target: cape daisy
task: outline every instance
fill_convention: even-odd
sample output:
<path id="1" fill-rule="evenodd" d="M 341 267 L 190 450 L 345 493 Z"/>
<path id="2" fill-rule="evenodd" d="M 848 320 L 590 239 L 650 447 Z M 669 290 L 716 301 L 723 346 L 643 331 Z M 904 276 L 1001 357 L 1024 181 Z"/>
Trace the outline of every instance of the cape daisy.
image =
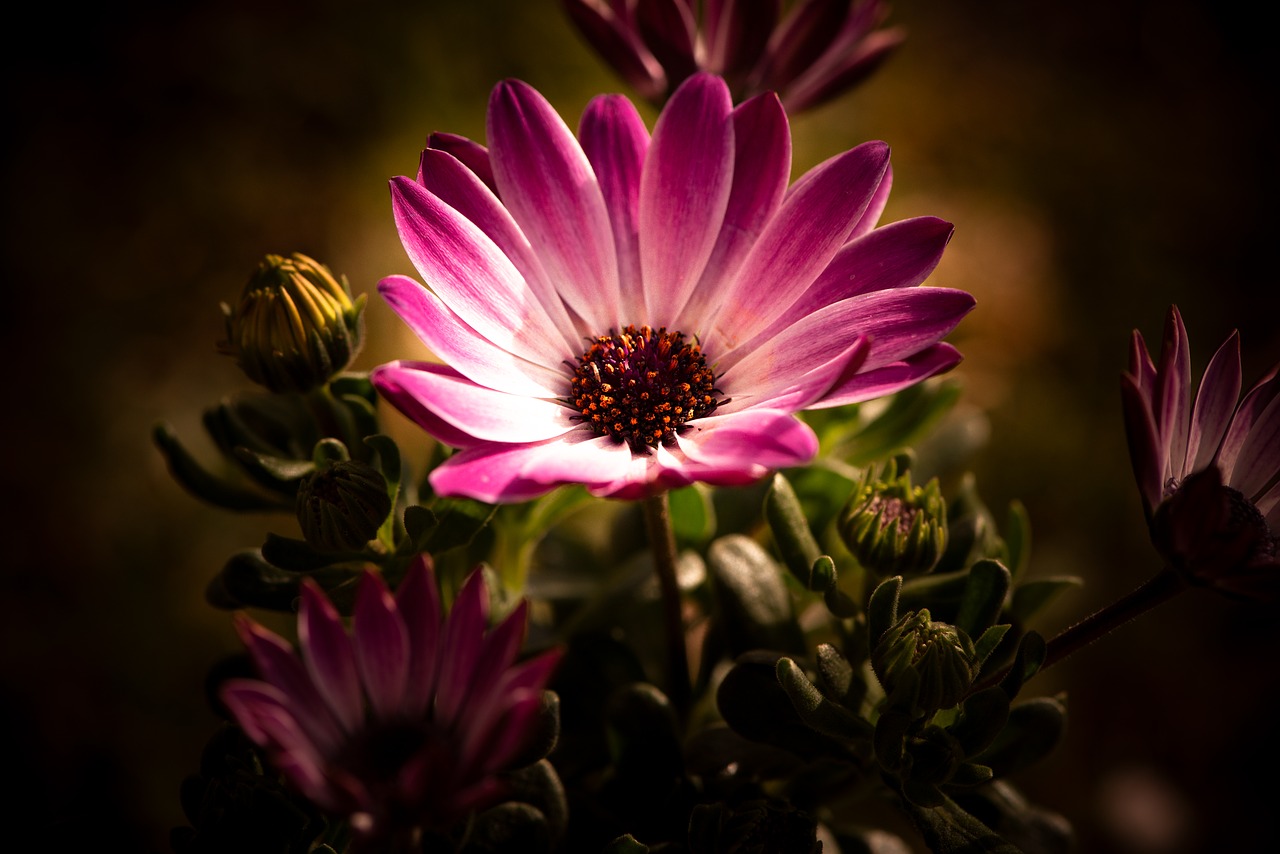
<path id="1" fill-rule="evenodd" d="M 584 111 L 578 140 L 540 94 L 517 80 L 496 86 L 488 110 L 489 149 L 459 137 L 433 137 L 416 179 L 397 177 L 391 184 L 395 220 L 408 255 L 430 290 L 402 275 L 382 280 L 379 291 L 443 364 L 400 361 L 376 368 L 372 379 L 385 398 L 439 440 L 460 450 L 430 475 L 436 492 L 494 502 L 525 500 L 567 483 L 582 483 L 595 495 L 635 499 L 696 481 L 725 486 L 753 482 L 774 469 L 806 463 L 817 453 L 816 437 L 794 412 L 863 401 L 896 391 L 955 366 L 961 356 L 941 340 L 974 305 L 967 292 L 919 286 L 939 262 L 953 227 L 929 216 L 876 227 L 891 185 L 888 146 L 872 141 L 833 157 L 790 184 L 790 127 L 777 96 L 764 94 L 733 108 L 727 85 L 714 75 L 696 74 L 675 91 L 650 135 L 634 106 L 622 96 L 598 96 Z"/>

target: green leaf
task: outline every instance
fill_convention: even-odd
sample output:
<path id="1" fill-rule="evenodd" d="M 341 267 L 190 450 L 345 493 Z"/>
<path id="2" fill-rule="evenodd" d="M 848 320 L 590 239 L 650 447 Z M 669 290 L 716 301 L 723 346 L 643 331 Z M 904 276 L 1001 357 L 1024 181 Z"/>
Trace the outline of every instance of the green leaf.
<path id="1" fill-rule="evenodd" d="M 973 638 L 977 638 L 997 621 L 1009 589 L 1011 577 L 1009 570 L 996 560 L 980 560 L 974 564 L 969 573 L 955 624 Z"/>
<path id="2" fill-rule="evenodd" d="M 967 757 L 972 757 L 989 747 L 1004 728 L 1010 714 L 1010 700 L 1000 687 L 996 686 L 971 695 L 962 705 L 960 717 L 947 729 L 959 743 Z"/>
<path id="3" fill-rule="evenodd" d="M 893 395 L 887 407 L 854 436 L 840 450 L 839 455 L 851 465 L 863 466 L 888 457 L 896 451 L 916 445 L 955 404 L 960 399 L 961 387 L 954 379 L 939 382 L 919 383 Z"/>
<path id="4" fill-rule="evenodd" d="M 716 596 L 720 624 L 731 653 L 735 656 L 751 649 L 766 649 L 800 653 L 806 648 L 803 635 L 795 619 L 790 595 L 777 564 L 759 544 L 746 536 L 735 534 L 716 539 L 708 550 L 707 560 Z"/>
<path id="5" fill-rule="evenodd" d="M 975 642 L 975 652 L 974 661 L 978 668 L 982 666 L 999 645 L 1010 628 L 1010 624 L 1001 624 L 988 627 Z"/>
<path id="6" fill-rule="evenodd" d="M 236 447 L 234 452 L 236 457 L 247 470 L 274 481 L 285 482 L 297 481 L 314 471 L 316 466 L 312 460 L 299 460 L 281 457 L 268 454 L 256 453 L 245 447 Z"/>
<path id="7" fill-rule="evenodd" d="M 979 820 L 962 809 L 953 801 L 943 796 L 940 804 L 935 807 L 921 807 L 906 801 L 903 806 L 933 854 L 1023 854 L 1019 850 L 992 831 Z"/>
<path id="8" fill-rule="evenodd" d="M 1026 582 L 1018 586 L 1014 591 L 1009 610 L 1012 617 L 1025 624 L 1034 616 L 1066 590 L 1081 587 L 1084 580 L 1076 576 L 1056 576 Z"/>
<path id="9" fill-rule="evenodd" d="M 362 552 L 344 553 L 321 553 L 314 549 L 304 540 L 280 536 L 269 532 L 261 550 L 262 556 L 271 564 L 281 569 L 296 572 L 309 572 L 348 559 L 365 557 Z"/>
<path id="10" fill-rule="evenodd" d="M 800 717 L 808 726 L 826 735 L 847 741 L 870 741 L 874 731 L 870 724 L 848 710 L 826 698 L 809 680 L 793 660 L 783 657 L 777 662 L 777 677 Z"/>
<path id="11" fill-rule="evenodd" d="M 627 834 L 614 840 L 603 849 L 600 854 L 648 854 L 651 848 L 639 842 L 630 834 Z"/>
<path id="12" fill-rule="evenodd" d="M 1012 705 L 1006 725 L 988 748 L 975 757 L 975 761 L 990 767 L 996 776 L 1002 777 L 1024 770 L 1047 756 L 1061 740 L 1066 728 L 1066 709 L 1063 703 L 1052 697 L 1038 697 Z"/>
<path id="13" fill-rule="evenodd" d="M 478 533 L 484 529 L 497 511 L 496 507 L 468 499 L 438 498 L 432 501 L 430 508 L 419 505 L 407 507 L 404 514 L 404 522 L 411 552 L 438 554 L 453 548 L 469 545 Z"/>
<path id="14" fill-rule="evenodd" d="M 291 508 L 292 504 L 281 499 L 270 497 L 246 488 L 227 479 L 213 475 L 200 465 L 181 443 L 170 426 L 162 423 L 153 428 L 153 438 L 157 446 L 166 459 L 171 474 L 180 485 L 195 496 L 222 508 L 239 511 L 261 511 Z"/>
<path id="15" fill-rule="evenodd" d="M 1016 697 L 1025 682 L 1039 670 L 1045 659 L 1047 650 L 1043 638 L 1036 631 L 1028 631 L 1020 640 L 1013 664 L 999 686 L 1011 700 Z"/>
<path id="16" fill-rule="evenodd" d="M 800 582 L 809 587 L 812 569 L 821 552 L 794 490 L 789 482 L 781 473 L 776 473 L 764 500 L 764 514 L 771 530 L 780 555 L 788 569 Z"/>
<path id="17" fill-rule="evenodd" d="M 880 583 L 873 592 L 868 602 L 867 611 L 869 638 L 873 648 L 882 635 L 897 622 L 898 616 L 899 596 L 903 586 L 902 576 L 895 576 Z"/>
<path id="18" fill-rule="evenodd" d="M 1008 565 L 1014 580 L 1018 579 L 1025 571 L 1030 561 L 1031 545 L 1031 525 L 1029 515 L 1025 507 L 1021 502 L 1015 500 L 1010 503 L 1005 526 L 1004 540 L 1007 554 Z"/>
<path id="19" fill-rule="evenodd" d="M 714 536 L 716 528 L 715 514 L 708 489 L 699 484 L 669 492 L 670 515 L 678 547 L 698 548 L 705 545 Z"/>

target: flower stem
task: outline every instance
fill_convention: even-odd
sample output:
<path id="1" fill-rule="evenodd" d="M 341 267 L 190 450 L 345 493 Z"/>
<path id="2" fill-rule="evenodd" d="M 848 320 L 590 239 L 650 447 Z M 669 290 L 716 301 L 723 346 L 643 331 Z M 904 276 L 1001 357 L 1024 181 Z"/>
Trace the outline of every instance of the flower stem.
<path id="1" fill-rule="evenodd" d="M 1186 582 L 1176 572 L 1166 567 L 1138 588 L 1088 617 L 1061 632 L 1048 642 L 1042 671 L 1157 606 L 1169 600 L 1186 588 Z"/>
<path id="2" fill-rule="evenodd" d="M 659 582 L 667 647 L 667 694 L 681 719 L 687 713 L 691 698 L 690 677 L 683 621 L 681 597 L 677 575 L 675 538 L 671 520 L 668 494 L 664 492 L 645 498 L 642 505 L 647 533 Z"/>

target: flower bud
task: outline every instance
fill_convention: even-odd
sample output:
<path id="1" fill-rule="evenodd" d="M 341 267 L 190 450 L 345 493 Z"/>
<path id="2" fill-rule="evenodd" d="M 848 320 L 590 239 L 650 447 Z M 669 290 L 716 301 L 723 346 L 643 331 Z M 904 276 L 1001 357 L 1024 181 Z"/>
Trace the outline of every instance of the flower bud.
<path id="1" fill-rule="evenodd" d="M 945 549 L 947 540 L 946 506 L 935 478 L 923 487 L 912 485 L 909 471 L 897 476 L 897 465 L 891 460 L 877 477 L 873 469 L 869 469 L 861 484 L 850 497 L 839 520 L 838 531 L 847 547 L 863 566 L 881 577 L 923 575 L 932 571 Z"/>
<path id="2" fill-rule="evenodd" d="M 384 476 L 368 464 L 347 460 L 338 460 L 321 466 L 302 481 L 297 492 L 296 513 L 306 541 L 314 548 L 329 552 L 355 551 L 361 549 L 375 536 L 393 507 Z"/>
<path id="3" fill-rule="evenodd" d="M 353 300 L 345 276 L 339 282 L 325 265 L 299 253 L 288 256 L 267 255 L 247 284 L 235 309 L 223 303 L 228 339 L 218 344 L 220 352 L 234 357 L 243 371 L 255 382 L 277 393 L 308 391 L 323 385 L 349 366 L 362 345 L 364 294 Z"/>
<path id="4" fill-rule="evenodd" d="M 972 641 L 962 629 L 946 623 L 932 621 L 928 609 L 924 609 L 904 615 L 880 638 L 872 653 L 871 662 L 874 671 L 889 697 L 907 670 L 914 670 L 919 678 L 919 690 L 915 702 L 916 709 L 927 716 L 939 710 L 953 707 L 960 702 L 971 686 L 977 672 L 976 652 Z"/>

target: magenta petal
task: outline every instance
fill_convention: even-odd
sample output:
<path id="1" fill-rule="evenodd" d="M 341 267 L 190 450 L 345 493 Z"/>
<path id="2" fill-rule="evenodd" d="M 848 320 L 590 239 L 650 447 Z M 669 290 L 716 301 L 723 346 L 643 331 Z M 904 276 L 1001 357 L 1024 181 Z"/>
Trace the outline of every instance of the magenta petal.
<path id="1" fill-rule="evenodd" d="M 337 612 L 321 590 L 314 582 L 308 580 L 303 583 L 298 629 L 299 641 L 307 667 L 315 684 L 339 721 L 348 732 L 356 731 L 364 721 L 364 706 L 358 670 L 351 642 Z"/>
<path id="2" fill-rule="evenodd" d="M 497 690 L 520 651 L 527 630 L 528 600 L 522 600 L 507 618 L 486 637 L 476 665 L 474 677 L 461 716 L 470 721 L 486 709 L 504 699 Z"/>
<path id="3" fill-rule="evenodd" d="M 1224 438 L 1216 459 L 1223 476 L 1224 482 L 1231 483 L 1231 476 L 1234 470 L 1245 442 L 1259 416 L 1280 393 L 1280 366 L 1276 367 L 1248 392 L 1241 401 Z M 1249 465 L 1248 460 L 1240 460 L 1243 465 Z"/>
<path id="4" fill-rule="evenodd" d="M 852 240 L 863 236 L 869 233 L 876 227 L 887 204 L 893 183 L 893 171 L 892 164 L 888 164 L 867 206 L 850 233 L 848 239 Z"/>
<path id="5" fill-rule="evenodd" d="M 609 214 L 617 252 L 620 287 L 621 316 L 630 322 L 643 317 L 643 292 L 638 241 L 641 174 L 649 144 L 649 133 L 635 107 L 621 95 L 601 95 L 591 101 L 582 115 L 579 135 L 583 149 L 592 165 L 600 185 Z"/>
<path id="6" fill-rule="evenodd" d="M 504 393 L 478 385 L 447 366 L 424 362 L 413 364 L 400 363 L 396 371 L 396 381 L 400 390 L 416 399 L 438 417 L 462 432 L 483 441 L 519 443 L 540 441 L 560 436 L 580 425 L 569 417 L 576 413 L 558 401 Z"/>
<path id="7" fill-rule="evenodd" d="M 565 390 L 566 380 L 561 373 L 519 357 L 485 339 L 468 326 L 437 297 L 412 279 L 402 276 L 391 276 L 379 282 L 378 289 L 386 301 L 437 357 L 446 362 L 475 383 L 506 393 L 538 397 L 553 397 Z"/>
<path id="8" fill-rule="evenodd" d="M 288 703 L 274 687 L 254 680 L 232 679 L 223 685 L 220 696 L 239 726 L 252 741 L 267 751 L 273 764 L 306 796 L 326 808 L 337 806 L 325 779 L 322 757 L 300 728 Z"/>
<path id="9" fill-rule="evenodd" d="M 774 410 L 754 409 L 722 416 L 714 416 L 693 422 L 690 430 L 679 436 L 679 447 L 690 459 L 700 464 L 717 468 L 730 467 L 752 472 L 775 469 L 805 464 L 813 458 L 818 448 L 817 440 L 812 430 L 788 412 Z"/>
<path id="10" fill-rule="evenodd" d="M 723 294 L 723 305 L 706 337 L 708 349 L 726 351 L 757 334 L 785 311 L 808 288 L 835 255 L 867 205 L 888 164 L 889 150 L 883 143 L 867 143 L 827 161 L 810 172 L 811 178 L 800 190 L 791 192 L 752 248 L 728 293 Z"/>
<path id="11" fill-rule="evenodd" d="M 354 648 L 363 683 L 372 708 L 379 717 L 388 718 L 400 714 L 408 675 L 410 654 L 408 633 L 389 591 L 378 573 L 366 571 L 361 581 L 356 601 L 353 624 Z"/>
<path id="12" fill-rule="evenodd" d="M 458 594 L 444 626 L 441 665 L 436 693 L 436 716 L 446 726 L 453 725 L 466 699 L 479 660 L 488 623 L 489 598 L 483 572 L 477 569 L 468 576 Z"/>
<path id="13" fill-rule="evenodd" d="M 339 744 L 343 736 L 341 727 L 328 708 L 302 663 L 289 645 L 281 638 L 246 617 L 238 616 L 235 623 L 237 631 L 251 655 L 258 670 L 265 680 L 279 690 L 300 724 L 314 743 L 324 750 L 328 750 Z"/>
<path id="14" fill-rule="evenodd" d="M 416 182 L 404 177 L 392 180 L 393 211 L 404 248 L 423 279 L 452 311 L 489 341 L 535 363 L 554 364 L 571 354 L 560 334 L 515 266 L 503 252 L 478 226 Z"/>
<path id="15" fill-rule="evenodd" d="M 1155 394 L 1156 369 L 1147 349 L 1143 338 L 1139 330 L 1134 330 L 1131 340 L 1129 373 L 1133 377 L 1136 386 L 1148 401 L 1153 401 Z"/>
<path id="16" fill-rule="evenodd" d="M 455 448 L 470 447 L 482 442 L 443 419 L 418 398 L 404 380 L 413 377 L 427 363 L 402 361 L 382 365 L 371 372 L 370 379 L 380 395 L 393 405 L 396 409 L 421 427 L 434 438 L 445 444 Z"/>
<path id="17" fill-rule="evenodd" d="M 653 100 L 661 96 L 666 88 L 666 77 L 662 67 L 624 20 L 620 19 L 608 5 L 598 0 L 565 0 L 564 7 L 570 18 L 588 40 L 610 64 L 644 99 Z"/>
<path id="18" fill-rule="evenodd" d="M 1232 333 L 1215 354 L 1201 379 L 1193 410 L 1187 454 L 1188 471 L 1200 471 L 1214 459 L 1233 416 L 1240 395 L 1242 379 L 1239 340 L 1238 333 Z"/>
<path id="19" fill-rule="evenodd" d="M 497 192 L 487 148 L 480 144 L 460 135 L 436 132 L 428 136 L 428 148 L 447 153 L 467 167 L 493 194 Z M 420 183 L 423 177 L 420 171 L 419 179 Z"/>
<path id="20" fill-rule="evenodd" d="M 707 45 L 706 68 L 731 80 L 745 75 L 763 54 L 770 34 L 775 28 L 780 10 L 778 2 L 757 2 L 753 0 L 709 0 L 704 6 L 704 29 Z"/>
<path id="21" fill-rule="evenodd" d="M 1154 409 L 1157 426 L 1160 432 L 1161 446 L 1166 449 L 1166 469 L 1163 473 L 1163 479 L 1180 479 L 1191 472 L 1187 469 L 1187 442 L 1189 431 L 1190 395 L 1190 357 L 1185 327 L 1177 308 L 1172 307 L 1167 318 L 1161 354 Z"/>
<path id="22" fill-rule="evenodd" d="M 585 323 L 587 334 L 619 325 L 619 291 L 616 253 L 608 212 L 595 174 L 581 147 L 560 117 L 539 93 L 521 81 L 507 80 L 493 89 L 488 112 L 488 133 L 495 176 L 503 200 L 542 261 L 550 280 L 556 282 L 562 298 Z"/>
<path id="23" fill-rule="evenodd" d="M 810 407 L 816 409 L 830 408 L 874 399 L 894 393 L 924 380 L 952 369 L 963 359 L 960 354 L 951 344 L 937 343 L 912 356 L 901 361 L 859 372 L 845 380 L 837 382 L 824 398 Z"/>
<path id="24" fill-rule="evenodd" d="M 639 240 L 647 323 L 654 327 L 673 326 L 677 313 L 697 283 L 719 235 L 734 177 L 734 131 L 731 119 L 732 103 L 726 84 L 718 78 L 701 73 L 684 82 L 674 94 L 658 120 L 641 177 L 639 205 Z"/>
<path id="25" fill-rule="evenodd" d="M 757 345 L 740 348 L 733 354 L 743 358 L 722 360 L 721 364 L 727 363 L 720 385 L 731 399 L 723 411 L 730 412 L 755 407 L 798 411 L 819 400 L 844 373 L 850 362 L 856 359 L 858 366 L 864 362 L 870 349 L 870 340 L 857 335 L 830 334 L 829 329 L 840 328 L 829 322 L 827 315 L 838 313 L 838 309 L 833 308 L 815 313 Z"/>
<path id="26" fill-rule="evenodd" d="M 693 294 L 676 324 L 677 328 L 693 328 L 722 295 L 722 289 L 729 284 L 756 239 L 782 202 L 790 176 L 791 158 L 791 142 L 787 118 L 776 95 L 768 93 L 745 102 L 733 111 L 735 151 L 733 165 L 733 183 L 720 232 L 706 266 Z"/>
<path id="27" fill-rule="evenodd" d="M 669 85 L 674 86 L 696 72 L 698 68 L 696 53 L 697 28 L 693 13 L 686 0 L 649 0 L 634 6 L 635 22 L 643 41 L 664 69 Z"/>
<path id="28" fill-rule="evenodd" d="M 612 481 L 626 471 L 631 459 L 630 448 L 607 437 L 596 437 L 585 427 L 559 438 L 540 443 L 507 446 L 493 445 L 468 449 L 451 457 L 430 474 L 430 483 L 439 494 L 470 497 L 490 503 L 524 500 L 544 494 L 559 485 L 570 483 L 598 484 Z"/>
<path id="29" fill-rule="evenodd" d="M 1270 487 L 1280 472 L 1280 396 L 1275 396 L 1258 416 L 1242 446 L 1235 467 L 1229 474 L 1228 485 L 1240 491 L 1248 500 L 1254 500 Z"/>
<path id="30" fill-rule="evenodd" d="M 406 716 L 416 717 L 428 709 L 433 698 L 440 654 L 440 636 L 442 632 L 441 609 L 438 592 L 429 556 L 424 554 L 415 558 L 396 592 L 396 603 L 407 632 L 409 656 L 403 705 Z"/>
<path id="31" fill-rule="evenodd" d="M 1157 427 L 1153 418 L 1149 400 L 1143 392 L 1137 379 L 1132 375 L 1124 374 L 1121 385 L 1123 414 L 1130 457 L 1135 477 L 1144 506 L 1144 511 L 1149 521 L 1163 497 L 1163 473 L 1165 466 Z"/>

